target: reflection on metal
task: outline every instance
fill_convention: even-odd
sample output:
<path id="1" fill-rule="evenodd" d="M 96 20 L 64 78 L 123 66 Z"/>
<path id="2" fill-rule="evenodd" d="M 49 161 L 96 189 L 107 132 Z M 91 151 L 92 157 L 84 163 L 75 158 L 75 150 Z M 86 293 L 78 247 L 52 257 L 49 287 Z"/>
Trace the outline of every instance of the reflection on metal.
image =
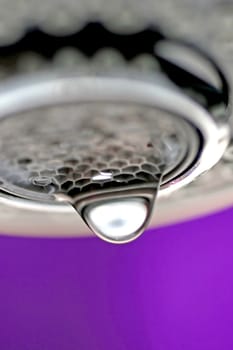
<path id="1" fill-rule="evenodd" d="M 87 231 L 75 214 L 76 210 L 92 231 L 105 240 L 116 243 L 128 242 L 139 236 L 148 225 L 159 225 L 197 215 L 229 205 L 232 184 L 231 147 L 227 148 L 230 137 L 230 96 L 228 83 L 220 67 L 205 50 L 189 43 L 196 39 L 202 48 L 205 34 L 211 52 L 215 46 L 212 27 L 224 17 L 229 17 L 223 6 L 215 5 L 215 14 L 203 31 L 200 20 L 214 2 L 208 1 L 200 3 L 167 0 L 158 6 L 148 0 L 147 10 L 142 19 L 139 2 L 132 1 L 127 11 L 120 5 L 99 12 L 86 2 L 73 3 L 69 0 L 65 7 L 78 6 L 79 20 L 73 7 L 73 17 L 64 11 L 62 18 L 56 14 L 56 7 L 52 1 L 47 1 L 37 18 L 33 17 L 38 29 L 26 33 L 27 22 L 31 24 L 32 11 L 30 4 L 19 10 L 16 33 L 10 15 L 2 20 L 3 28 L 0 39 L 0 75 L 4 82 L 0 87 L 0 182 L 1 192 L 0 205 L 3 214 L 0 226 L 5 233 L 41 235 L 81 235 Z M 168 34 L 172 23 L 176 23 L 177 33 Z M 226 70 L 229 66 L 225 56 L 223 60 Z M 194 11 L 198 12 L 196 23 L 193 19 Z M 172 11 L 174 4 L 179 7 L 180 11 Z M 19 40 L 17 45 L 11 45 L 14 40 Z M 94 12 L 96 21 L 90 20 Z M 56 41 L 54 36 L 63 34 Z M 151 26 L 152 20 L 159 26 Z M 15 218 L 14 222 L 9 219 L 9 215 Z M 13 225 L 17 219 L 18 229 Z M 49 17 L 53 8 L 53 19 Z M 43 224 L 40 217 L 46 218 Z"/>

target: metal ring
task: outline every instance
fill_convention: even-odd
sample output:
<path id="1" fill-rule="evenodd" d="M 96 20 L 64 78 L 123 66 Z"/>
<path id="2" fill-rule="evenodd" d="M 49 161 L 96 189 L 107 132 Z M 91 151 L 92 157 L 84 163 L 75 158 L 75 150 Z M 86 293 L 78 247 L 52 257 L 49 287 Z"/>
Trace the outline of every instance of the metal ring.
<path id="1" fill-rule="evenodd" d="M 61 74 L 42 77 L 35 76 L 31 79 L 21 79 L 9 81 L 0 87 L 0 118 L 17 117 L 18 113 L 49 106 L 84 102 L 88 103 L 99 102 L 131 103 L 160 109 L 176 117 L 186 121 L 200 137 L 201 143 L 195 158 L 192 162 L 188 161 L 180 172 L 163 184 L 159 193 L 159 197 L 163 197 L 191 182 L 218 162 L 227 146 L 230 137 L 227 118 L 216 118 L 204 104 L 200 103 L 198 99 L 192 98 L 193 91 L 189 92 L 181 87 L 179 80 L 166 79 L 170 76 L 161 77 L 163 71 L 155 75 L 155 79 L 144 81 L 133 77 L 121 78 L 113 76 L 84 77 L 76 74 L 71 76 Z M 15 196 L 4 194 L 1 199 L 2 203 L 13 205 L 24 210 L 54 213 L 60 212 L 65 215 L 70 213 L 70 209 L 65 204 L 57 203 L 36 203 L 27 199 L 17 198 L 17 192 Z M 211 61 L 222 83 L 221 87 L 223 95 L 227 98 L 223 101 L 225 105 L 225 116 L 227 116 L 229 90 L 223 74 L 216 64 Z M 72 222 L 67 230 L 74 230 L 74 222 Z"/>
<path id="2" fill-rule="evenodd" d="M 6 84 L 0 90 L 0 118 L 8 117 L 20 112 L 43 106 L 56 105 L 78 102 L 90 102 L 99 101 L 106 102 L 108 101 L 134 103 L 156 107 L 178 116 L 186 120 L 198 130 L 203 138 L 203 149 L 199 151 L 199 155 L 196 163 L 179 177 L 179 176 L 173 181 L 162 187 L 160 195 L 167 194 L 182 187 L 192 181 L 198 176 L 212 167 L 221 157 L 229 141 L 229 130 L 228 125 L 224 124 L 218 125 L 211 115 L 195 102 L 176 91 L 168 90 L 166 87 L 138 81 L 130 82 L 132 81 L 116 78 L 83 78 L 79 76 L 67 77 L 63 76 L 46 80 L 41 78 L 27 82 L 23 80 Z"/>

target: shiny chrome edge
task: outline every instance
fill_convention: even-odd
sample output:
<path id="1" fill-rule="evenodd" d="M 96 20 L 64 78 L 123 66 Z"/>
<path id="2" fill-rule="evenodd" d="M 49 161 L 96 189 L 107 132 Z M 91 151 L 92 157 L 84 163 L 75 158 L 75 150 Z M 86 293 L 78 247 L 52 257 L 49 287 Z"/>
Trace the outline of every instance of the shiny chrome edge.
<path id="1" fill-rule="evenodd" d="M 181 188 L 212 167 L 221 157 L 229 141 L 230 135 L 228 126 L 224 124 L 219 125 L 209 113 L 190 99 L 176 91 L 170 90 L 163 86 L 139 81 L 131 81 L 127 79 L 111 78 L 88 78 L 77 76 L 72 77 L 62 76 L 48 79 L 30 80 L 20 79 L 16 82 L 9 82 L 0 87 L 0 118 L 8 117 L 12 115 L 38 107 L 64 103 L 102 101 L 137 103 L 162 109 L 183 118 L 200 130 L 204 138 L 204 148 L 196 164 L 185 174 L 159 191 L 159 203 L 156 215 L 152 217 L 150 226 L 159 226 L 181 219 L 206 212 L 205 208 L 199 209 L 193 207 L 194 203 L 192 198 L 192 210 L 188 213 L 187 197 L 181 209 L 177 209 L 177 204 L 173 199 L 167 201 L 166 197 L 176 190 Z M 79 236 L 90 232 L 73 211 L 70 205 L 58 203 L 54 204 L 38 203 L 2 194 L 0 198 L 0 207 L 2 207 L 1 227 L 3 232 L 10 234 L 45 236 Z M 9 216 L 15 219 L 13 221 L 9 220 Z M 222 206 L 219 202 L 216 209 Z"/>
<path id="2" fill-rule="evenodd" d="M 7 235 L 12 235 L 22 237 L 41 237 L 45 238 L 54 237 L 61 238 L 88 237 L 94 235 L 70 205 L 62 205 L 62 207 L 57 206 L 56 210 L 48 211 L 46 207 L 33 208 L 37 210 L 29 210 L 21 205 L 12 207 L 11 200 L 0 198 L 1 224 L 1 233 Z M 168 200 L 161 197 L 157 199 L 156 208 L 151 218 L 148 228 L 157 228 L 173 224 L 178 222 L 192 219 L 230 207 L 232 204 L 233 190 L 232 186 L 215 192 L 197 192 L 197 195 L 188 196 L 177 199 L 174 192 Z"/>
<path id="3" fill-rule="evenodd" d="M 230 131 L 229 126 L 225 123 L 221 125 L 203 108 L 191 99 L 177 91 L 169 89 L 161 85 L 149 82 L 133 81 L 128 79 L 99 77 L 62 76 L 52 79 L 30 79 L 28 80 L 20 79 L 12 85 L 6 84 L 0 88 L 0 119 L 14 115 L 20 112 L 44 106 L 57 105 L 82 102 L 82 103 L 93 102 L 118 102 L 139 104 L 159 108 L 184 119 L 200 131 L 204 139 L 204 147 L 196 164 L 185 174 L 161 189 L 161 194 L 168 194 L 178 189 L 191 182 L 198 176 L 209 169 L 218 162 L 225 150 L 230 140 Z"/>

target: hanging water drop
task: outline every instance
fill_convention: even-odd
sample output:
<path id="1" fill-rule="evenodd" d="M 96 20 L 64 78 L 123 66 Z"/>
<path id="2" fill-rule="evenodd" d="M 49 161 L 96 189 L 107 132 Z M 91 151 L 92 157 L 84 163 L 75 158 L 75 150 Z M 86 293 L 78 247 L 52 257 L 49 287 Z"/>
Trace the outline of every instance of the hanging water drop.
<path id="1" fill-rule="evenodd" d="M 92 230 L 99 236 L 105 240 L 117 243 L 117 242 L 121 243 L 130 241 L 138 237 L 142 233 L 145 228 L 146 222 L 149 215 L 149 207 L 147 201 L 142 198 L 135 197 L 135 198 L 112 199 L 87 206 L 83 213 L 84 219 Z"/>

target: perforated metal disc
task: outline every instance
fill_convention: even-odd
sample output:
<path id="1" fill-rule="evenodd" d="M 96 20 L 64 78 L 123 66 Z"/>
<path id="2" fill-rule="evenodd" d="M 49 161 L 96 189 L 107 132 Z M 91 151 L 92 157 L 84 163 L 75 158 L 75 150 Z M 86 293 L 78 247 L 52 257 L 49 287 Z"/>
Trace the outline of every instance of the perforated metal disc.
<path id="1" fill-rule="evenodd" d="M 164 172 L 163 184 L 172 180 L 194 161 L 200 142 L 198 134 L 188 123 L 165 112 L 148 107 L 126 104 L 100 103 L 90 103 L 73 105 L 42 108 L 19 114 L 1 121 L 0 136 L 0 174 L 1 188 L 6 191 L 18 196 L 37 200 L 52 201 L 54 194 L 64 193 L 73 198 L 81 193 L 95 190 L 108 189 L 131 184 L 156 183 Z"/>

